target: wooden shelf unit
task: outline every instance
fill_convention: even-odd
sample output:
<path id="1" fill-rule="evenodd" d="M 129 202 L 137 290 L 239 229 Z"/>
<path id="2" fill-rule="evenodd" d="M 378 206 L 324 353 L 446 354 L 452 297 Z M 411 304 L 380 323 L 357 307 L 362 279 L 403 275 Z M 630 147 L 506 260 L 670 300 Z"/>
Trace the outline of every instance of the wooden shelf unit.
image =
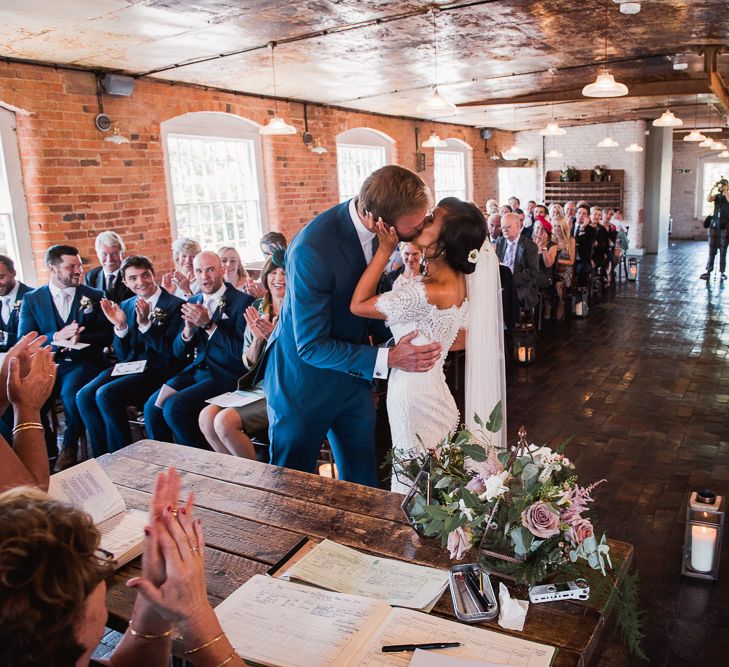
<path id="1" fill-rule="evenodd" d="M 592 170 L 578 170 L 578 181 L 559 181 L 560 171 L 548 171 L 546 175 L 544 193 L 546 206 L 554 202 L 564 205 L 565 201 L 573 201 L 586 200 L 590 206 L 609 207 L 622 210 L 623 206 L 623 196 L 624 170 L 609 170 L 611 181 L 591 181 Z"/>

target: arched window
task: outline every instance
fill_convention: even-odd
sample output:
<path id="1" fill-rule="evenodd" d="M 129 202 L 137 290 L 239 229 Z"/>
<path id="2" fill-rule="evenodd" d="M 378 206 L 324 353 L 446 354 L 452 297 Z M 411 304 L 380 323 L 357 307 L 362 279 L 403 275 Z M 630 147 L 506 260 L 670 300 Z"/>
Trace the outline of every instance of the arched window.
<path id="1" fill-rule="evenodd" d="M 435 202 L 445 197 L 456 197 L 462 200 L 469 200 L 472 189 L 471 167 L 472 163 L 472 150 L 469 145 L 458 139 L 446 139 L 447 147 L 435 149 L 434 160 Z"/>
<path id="2" fill-rule="evenodd" d="M 0 253 L 8 256 L 14 260 L 18 279 L 33 285 L 37 281 L 31 248 L 27 209 L 24 194 L 20 159 L 15 129 L 16 125 L 15 113 L 0 107 Z"/>
<path id="3" fill-rule="evenodd" d="M 260 237 L 267 230 L 262 187 L 263 180 L 259 126 L 253 122 L 235 115 L 212 112 L 193 112 L 165 121 L 161 125 L 164 149 L 168 196 L 173 238 L 186 236 L 197 240 L 203 248 L 215 251 L 222 245 L 231 245 L 237 249 L 244 261 L 256 261 L 262 259 L 259 244 Z"/>
<path id="4" fill-rule="evenodd" d="M 365 128 L 357 128 L 340 133 L 336 138 L 339 192 L 339 198 L 341 202 L 353 197 L 358 193 L 363 182 L 368 175 L 377 169 L 391 163 L 391 150 L 394 143 L 393 139 L 378 131 Z"/>

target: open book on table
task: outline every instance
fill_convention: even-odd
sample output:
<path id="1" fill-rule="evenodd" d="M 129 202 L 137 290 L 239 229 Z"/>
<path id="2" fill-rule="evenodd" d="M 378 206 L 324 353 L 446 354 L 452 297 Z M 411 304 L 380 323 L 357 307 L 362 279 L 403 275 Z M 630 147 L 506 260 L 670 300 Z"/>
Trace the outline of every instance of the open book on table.
<path id="1" fill-rule="evenodd" d="M 127 509 L 126 504 L 112 481 L 94 458 L 51 476 L 48 493 L 54 499 L 70 503 L 89 514 L 101 535 L 100 548 L 111 555 L 119 567 L 140 555 L 143 551 L 144 529 L 148 522 L 147 513 L 133 509 Z"/>
<path id="2" fill-rule="evenodd" d="M 261 575 L 257 574 L 216 607 L 216 613 L 226 634 L 240 656 L 249 663 L 269 667 L 406 667 L 414 655 L 410 652 L 382 653 L 382 645 L 436 642 L 461 642 L 461 647 L 438 650 L 441 655 L 520 667 L 549 667 L 557 650 L 553 647 L 443 619 L 408 609 L 392 608 L 385 602 L 362 596 L 337 593 Z"/>

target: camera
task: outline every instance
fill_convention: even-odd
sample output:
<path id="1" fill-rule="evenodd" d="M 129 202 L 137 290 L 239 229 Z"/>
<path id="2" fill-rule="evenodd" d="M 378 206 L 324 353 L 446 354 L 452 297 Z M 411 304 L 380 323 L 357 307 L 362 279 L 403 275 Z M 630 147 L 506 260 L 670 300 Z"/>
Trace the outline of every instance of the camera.
<path id="1" fill-rule="evenodd" d="M 721 190 L 722 188 L 727 186 L 729 183 L 726 178 L 722 177 L 715 183 L 714 188 Z"/>

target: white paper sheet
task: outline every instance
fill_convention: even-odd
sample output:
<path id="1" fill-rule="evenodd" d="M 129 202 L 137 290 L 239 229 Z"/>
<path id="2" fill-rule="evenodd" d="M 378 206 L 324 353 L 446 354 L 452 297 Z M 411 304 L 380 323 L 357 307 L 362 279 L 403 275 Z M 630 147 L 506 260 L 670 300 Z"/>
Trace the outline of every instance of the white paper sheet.
<path id="1" fill-rule="evenodd" d="M 255 575 L 218 606 L 215 610 L 222 627 L 235 649 L 243 659 L 264 665 L 282 667 L 326 667 L 346 664 L 348 654 L 362 643 L 355 640 L 355 634 L 364 629 L 362 638 L 366 638 L 388 612 L 390 608 L 384 603 L 358 596 L 345 595 L 317 589 L 261 575 Z"/>
<path id="2" fill-rule="evenodd" d="M 178 391 L 167 384 L 163 384 L 159 391 L 157 398 L 155 402 L 155 407 L 162 408 L 165 401 Z"/>
<path id="3" fill-rule="evenodd" d="M 324 540 L 302 559 L 286 571 L 285 577 L 294 580 L 300 580 L 329 590 L 366 596 L 386 601 L 391 605 L 429 611 L 448 585 L 448 572 L 377 556 L 371 556 L 329 540 Z"/>
<path id="4" fill-rule="evenodd" d="M 444 655 L 440 652 L 417 649 L 414 653 L 412 659 L 409 664 L 409 667 L 509 667 L 508 665 L 489 662 L 477 661 L 466 659 L 457 658 L 452 655 Z"/>
<path id="5" fill-rule="evenodd" d="M 147 360 L 139 360 L 141 361 L 125 362 L 116 363 L 112 371 L 111 376 L 119 376 L 142 373 L 146 369 Z"/>
<path id="6" fill-rule="evenodd" d="M 90 346 L 90 344 L 81 342 L 75 343 L 69 340 L 56 339 L 52 341 L 52 346 L 58 347 L 62 349 L 81 350 L 86 348 Z"/>
<path id="7" fill-rule="evenodd" d="M 241 390 L 225 393 L 206 400 L 206 403 L 212 404 L 222 408 L 235 407 L 242 407 L 256 402 L 266 397 L 262 389 L 254 389 L 246 391 Z"/>

